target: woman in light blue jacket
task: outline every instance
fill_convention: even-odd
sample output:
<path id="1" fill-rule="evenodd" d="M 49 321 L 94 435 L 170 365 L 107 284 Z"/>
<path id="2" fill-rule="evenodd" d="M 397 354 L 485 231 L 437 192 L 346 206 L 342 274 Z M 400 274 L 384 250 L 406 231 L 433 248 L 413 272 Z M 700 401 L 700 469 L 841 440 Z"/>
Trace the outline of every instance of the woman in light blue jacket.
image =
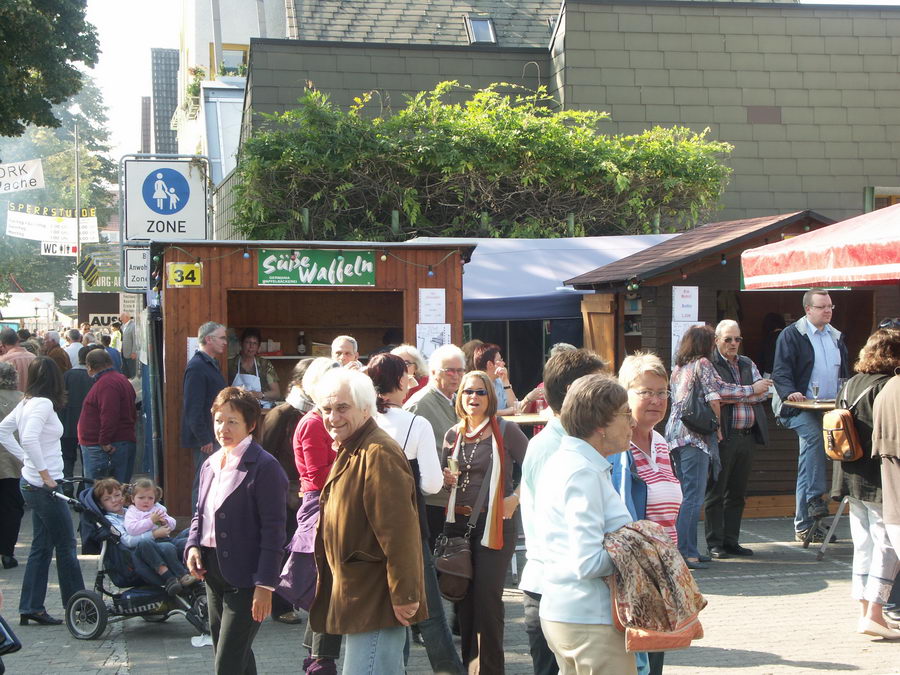
<path id="1" fill-rule="evenodd" d="M 535 492 L 535 512 L 545 515 L 535 523 L 537 555 L 544 563 L 544 591 L 540 607 L 541 627 L 563 675 L 579 672 L 606 672 L 627 675 L 636 673 L 634 656 L 626 652 L 624 634 L 617 631 L 612 622 L 610 590 L 602 578 L 616 571 L 603 545 L 603 537 L 633 520 L 611 481 L 610 456 L 628 449 L 634 425 L 625 389 L 607 375 L 595 374 L 579 378 L 570 387 L 561 410 L 560 421 L 566 432 L 558 451 L 544 469 Z"/>

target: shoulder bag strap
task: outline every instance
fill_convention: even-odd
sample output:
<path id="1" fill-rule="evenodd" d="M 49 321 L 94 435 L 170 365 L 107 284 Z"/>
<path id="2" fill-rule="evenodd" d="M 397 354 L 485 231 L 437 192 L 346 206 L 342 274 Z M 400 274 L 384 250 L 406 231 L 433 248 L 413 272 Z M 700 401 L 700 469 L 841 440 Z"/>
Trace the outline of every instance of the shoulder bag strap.
<path id="1" fill-rule="evenodd" d="M 405 449 L 409 439 L 413 425 L 417 416 L 416 414 L 413 414 L 413 418 L 410 423 L 407 433 L 406 438 L 402 447 L 402 449 L 405 455 Z"/>
<path id="2" fill-rule="evenodd" d="M 846 408 L 852 412 L 853 412 L 860 401 L 879 383 L 877 382 L 871 385 L 861 392 L 856 398 L 851 405 Z"/>

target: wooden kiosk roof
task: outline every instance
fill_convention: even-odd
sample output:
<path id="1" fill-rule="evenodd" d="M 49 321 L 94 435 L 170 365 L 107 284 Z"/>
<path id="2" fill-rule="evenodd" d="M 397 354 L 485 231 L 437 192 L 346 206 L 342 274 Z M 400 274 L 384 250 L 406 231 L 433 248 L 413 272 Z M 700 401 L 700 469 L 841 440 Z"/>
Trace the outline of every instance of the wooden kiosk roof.
<path id="1" fill-rule="evenodd" d="M 653 284 L 653 279 L 665 276 L 687 266 L 693 272 L 717 262 L 716 256 L 739 253 L 746 243 L 805 219 L 817 221 L 824 225 L 831 224 L 833 220 L 810 210 L 737 220 L 708 223 L 682 233 L 675 237 L 627 257 L 565 281 L 565 284 L 583 290 L 613 288 L 631 280 Z"/>

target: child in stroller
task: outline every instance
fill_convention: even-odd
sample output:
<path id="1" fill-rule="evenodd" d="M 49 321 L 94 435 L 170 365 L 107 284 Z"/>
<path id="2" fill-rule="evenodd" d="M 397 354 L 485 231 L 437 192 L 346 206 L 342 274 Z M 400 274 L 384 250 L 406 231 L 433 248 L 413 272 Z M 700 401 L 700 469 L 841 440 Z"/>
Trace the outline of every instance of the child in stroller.
<path id="1" fill-rule="evenodd" d="M 162 622 L 174 614 L 182 614 L 202 634 L 209 634 L 205 589 L 197 580 L 184 586 L 176 576 L 183 549 L 178 551 L 179 538 L 169 542 L 164 554 L 152 548 L 153 542 L 130 549 L 122 542 L 125 538 L 122 485 L 112 478 L 98 480 L 94 487 L 82 490 L 77 501 L 59 493 L 54 493 L 81 514 L 80 530 L 83 554 L 101 554 L 93 590 L 80 591 L 71 598 L 66 607 L 66 624 L 71 634 L 78 639 L 95 639 L 103 634 L 108 623 L 138 616 L 149 622 Z M 107 576 L 120 590 L 116 592 L 103 585 Z M 165 582 L 174 580 L 177 585 Z"/>
<path id="2" fill-rule="evenodd" d="M 162 512 L 159 523 L 147 519 L 142 528 L 129 527 L 129 512 L 138 510 L 132 502 L 135 495 L 140 495 L 142 488 L 132 489 L 127 495 L 122 484 L 112 478 L 105 478 L 96 482 L 88 495 L 82 494 L 82 504 L 90 497 L 94 506 L 99 506 L 106 520 L 119 532 L 120 543 L 130 550 L 135 570 L 142 578 L 151 583 L 164 585 L 169 595 L 175 595 L 200 580 L 190 575 L 182 562 L 184 546 L 188 532 L 173 540 L 170 536 L 176 522 L 165 513 L 165 509 L 160 505 L 156 505 Z M 150 479 L 140 479 L 150 486 L 143 486 L 143 492 L 151 491 L 155 497 L 157 488 Z"/>

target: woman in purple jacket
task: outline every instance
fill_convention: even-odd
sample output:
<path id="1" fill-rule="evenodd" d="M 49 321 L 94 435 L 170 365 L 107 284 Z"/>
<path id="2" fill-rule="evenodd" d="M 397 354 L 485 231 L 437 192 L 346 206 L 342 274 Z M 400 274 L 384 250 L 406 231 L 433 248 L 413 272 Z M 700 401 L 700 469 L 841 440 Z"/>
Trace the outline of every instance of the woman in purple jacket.
<path id="1" fill-rule="evenodd" d="M 272 592 L 279 580 L 285 535 L 287 477 L 279 462 L 251 438 L 260 416 L 259 402 L 248 391 L 228 386 L 219 393 L 212 405 L 215 436 L 222 447 L 205 461 L 200 472 L 198 501 L 186 547 L 186 560 L 189 571 L 206 582 L 210 627 L 213 643 L 216 675 L 254 675 L 257 671 L 251 644 L 261 623 L 270 612 Z"/>

